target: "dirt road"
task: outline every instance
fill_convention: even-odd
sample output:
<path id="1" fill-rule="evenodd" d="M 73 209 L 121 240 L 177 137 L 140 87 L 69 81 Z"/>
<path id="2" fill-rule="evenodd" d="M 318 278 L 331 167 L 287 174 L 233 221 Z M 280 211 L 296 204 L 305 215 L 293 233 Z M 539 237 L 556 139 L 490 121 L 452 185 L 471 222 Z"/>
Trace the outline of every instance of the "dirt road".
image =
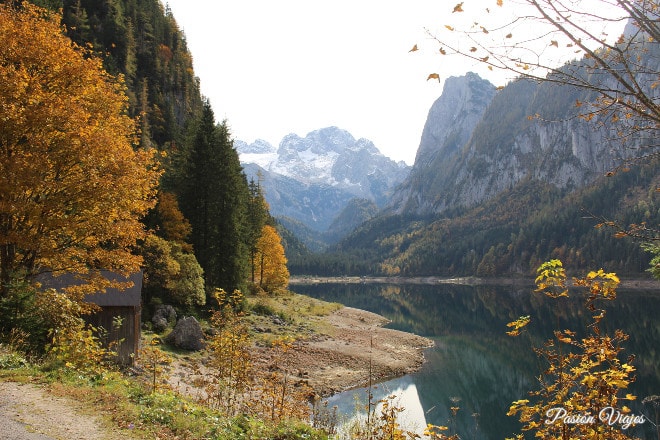
<path id="1" fill-rule="evenodd" d="M 82 408 L 81 404 L 72 400 L 54 396 L 39 386 L 32 384 L 21 384 L 13 382 L 0 382 L 0 438 L 6 440 L 131 440 L 130 431 L 115 429 L 105 426 L 99 418 Z"/>

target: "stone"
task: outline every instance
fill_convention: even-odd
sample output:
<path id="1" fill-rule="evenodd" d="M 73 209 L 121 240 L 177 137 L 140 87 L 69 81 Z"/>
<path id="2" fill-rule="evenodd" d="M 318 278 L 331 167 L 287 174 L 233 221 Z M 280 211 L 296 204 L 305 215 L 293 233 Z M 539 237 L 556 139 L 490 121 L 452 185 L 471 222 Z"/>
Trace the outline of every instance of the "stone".
<path id="1" fill-rule="evenodd" d="M 170 305 L 157 305 L 153 315 L 151 321 L 156 332 L 163 332 L 167 328 L 170 323 L 176 322 L 177 316 L 176 310 Z"/>
<path id="2" fill-rule="evenodd" d="M 205 344 L 204 339 L 204 334 L 200 324 L 194 317 L 184 317 L 178 321 L 173 330 L 168 335 L 166 338 L 167 343 L 184 350 L 193 351 L 198 351 L 204 348 Z"/>

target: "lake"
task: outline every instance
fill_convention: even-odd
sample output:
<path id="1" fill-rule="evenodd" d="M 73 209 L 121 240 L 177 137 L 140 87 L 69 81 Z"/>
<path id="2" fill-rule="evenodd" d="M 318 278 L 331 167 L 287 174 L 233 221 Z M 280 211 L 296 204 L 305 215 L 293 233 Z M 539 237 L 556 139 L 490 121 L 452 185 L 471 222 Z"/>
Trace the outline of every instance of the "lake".
<path id="1" fill-rule="evenodd" d="M 396 394 L 405 408 L 406 423 L 412 428 L 423 428 L 427 423 L 450 426 L 466 439 L 503 439 L 519 432 L 518 418 L 505 416 L 511 403 L 516 400 L 528 398 L 527 392 L 538 388 L 535 377 L 545 366 L 532 351 L 532 345 L 539 346 L 558 328 L 579 331 L 584 328 L 590 316 L 576 293 L 572 293 L 571 298 L 554 300 L 533 292 L 533 286 L 475 286 L 444 284 L 428 285 L 340 284 L 291 285 L 294 292 L 381 314 L 391 320 L 389 327 L 428 337 L 435 341 L 435 346 L 426 352 L 426 363 L 419 372 L 381 384 L 373 391 L 377 400 L 391 393 Z M 630 335 L 622 356 L 634 355 L 637 378 L 629 392 L 639 397 L 628 405 L 634 414 L 650 416 L 655 408 L 641 402 L 647 396 L 660 394 L 660 291 L 619 290 L 617 300 L 609 302 L 603 328 L 609 331 L 619 328 Z M 366 390 L 354 390 L 332 397 L 329 404 L 338 406 L 340 414 L 355 415 L 356 399 L 366 403 Z M 517 339 L 506 335 L 506 324 L 524 315 L 532 317 L 527 333 Z M 643 438 L 658 438 L 652 423 L 648 421 L 626 432 Z M 456 417 L 451 417 L 451 407 L 460 407 Z"/>

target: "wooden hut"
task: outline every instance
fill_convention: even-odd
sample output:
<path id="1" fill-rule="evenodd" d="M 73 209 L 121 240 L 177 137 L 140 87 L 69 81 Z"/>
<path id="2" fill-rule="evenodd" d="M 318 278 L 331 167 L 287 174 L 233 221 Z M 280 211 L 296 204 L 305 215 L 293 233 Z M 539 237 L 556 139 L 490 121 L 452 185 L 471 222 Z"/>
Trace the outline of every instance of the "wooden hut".
<path id="1" fill-rule="evenodd" d="M 134 285 L 126 290 L 112 289 L 107 289 L 105 293 L 98 293 L 86 296 L 85 301 L 98 305 L 102 309 L 84 319 L 96 328 L 103 328 L 106 333 L 103 341 L 106 346 L 113 344 L 113 350 L 117 352 L 118 362 L 123 365 L 133 365 L 140 347 L 141 329 L 141 296 L 143 273 L 139 272 L 127 277 Z M 125 277 L 108 272 L 103 272 L 104 277 L 114 280 L 126 281 Z"/>
<path id="2" fill-rule="evenodd" d="M 87 295 L 84 300 L 99 306 L 100 310 L 93 314 L 85 317 L 85 321 L 97 328 L 102 329 L 100 336 L 105 347 L 112 346 L 113 351 L 117 351 L 117 362 L 123 365 L 132 365 L 139 353 L 141 333 L 141 295 L 143 275 L 141 271 L 133 274 L 127 278 L 113 272 L 103 271 L 102 275 L 110 280 L 123 282 L 128 281 L 133 282 L 133 286 L 124 290 L 108 288 L 105 293 L 98 293 Z M 58 289 L 81 283 L 73 274 L 65 274 L 57 277 L 49 275 L 40 275 L 37 280 L 46 288 L 53 288 Z"/>

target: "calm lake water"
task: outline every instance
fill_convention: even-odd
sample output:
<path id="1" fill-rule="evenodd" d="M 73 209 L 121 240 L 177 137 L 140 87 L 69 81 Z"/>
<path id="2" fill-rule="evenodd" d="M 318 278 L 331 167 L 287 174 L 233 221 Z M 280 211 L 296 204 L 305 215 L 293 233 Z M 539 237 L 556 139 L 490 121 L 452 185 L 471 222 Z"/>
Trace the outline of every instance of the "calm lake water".
<path id="1" fill-rule="evenodd" d="M 533 292 L 533 287 L 503 286 L 342 284 L 291 285 L 293 291 L 328 301 L 332 301 L 381 314 L 392 321 L 389 327 L 432 338 L 437 345 L 426 352 L 426 363 L 419 372 L 378 385 L 374 392 L 376 400 L 392 393 L 398 395 L 405 409 L 406 423 L 412 428 L 423 428 L 428 423 L 453 426 L 463 439 L 503 439 L 521 431 L 516 418 L 505 416 L 512 401 L 528 397 L 527 392 L 537 388 L 535 377 L 545 366 L 531 351 L 532 344 L 539 347 L 555 328 L 579 330 L 584 328 L 589 316 L 576 293 L 570 299 L 552 300 Z M 639 398 L 629 405 L 634 414 L 644 414 L 648 419 L 655 409 L 641 403 L 643 397 L 660 394 L 660 291 L 620 290 L 616 301 L 608 303 L 604 330 L 619 328 L 631 335 L 625 346 L 624 357 L 634 353 L 637 378 L 630 391 Z M 354 390 L 330 398 L 330 405 L 337 405 L 341 414 L 355 415 L 356 399 L 365 404 L 366 390 Z M 527 335 L 515 338 L 506 335 L 506 324 L 523 315 L 530 315 L 532 320 Z M 652 423 L 648 421 L 642 426 L 628 429 L 628 433 L 643 438 L 658 438 Z M 455 422 L 451 422 L 451 406 L 461 407 Z"/>

